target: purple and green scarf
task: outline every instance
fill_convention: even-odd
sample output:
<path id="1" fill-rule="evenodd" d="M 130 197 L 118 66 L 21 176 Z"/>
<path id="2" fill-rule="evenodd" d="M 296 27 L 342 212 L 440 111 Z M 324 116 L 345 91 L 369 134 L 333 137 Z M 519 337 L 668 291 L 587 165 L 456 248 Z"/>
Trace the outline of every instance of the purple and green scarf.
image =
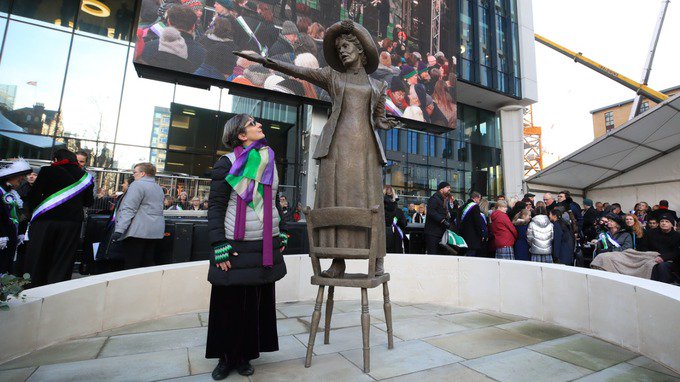
<path id="1" fill-rule="evenodd" d="M 274 152 L 267 144 L 266 140 L 262 139 L 245 148 L 238 146 L 234 151 L 236 158 L 226 178 L 227 183 L 231 186 L 238 195 L 237 199 L 236 218 L 234 236 L 234 240 L 243 240 L 245 236 L 246 212 L 246 205 L 256 212 L 259 220 L 263 222 L 263 267 L 273 267 L 272 219 L 272 187 L 275 169 Z"/>

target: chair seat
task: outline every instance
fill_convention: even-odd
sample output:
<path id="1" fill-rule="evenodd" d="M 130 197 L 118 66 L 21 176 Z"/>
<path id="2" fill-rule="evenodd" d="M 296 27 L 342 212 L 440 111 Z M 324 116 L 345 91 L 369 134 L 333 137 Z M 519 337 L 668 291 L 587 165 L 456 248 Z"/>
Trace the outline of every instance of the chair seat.
<path id="1" fill-rule="evenodd" d="M 351 273 L 346 273 L 343 278 L 331 278 L 319 276 L 311 276 L 311 285 L 328 286 L 350 287 L 361 288 L 374 288 L 390 280 L 390 273 L 385 273 L 381 275 L 370 278 L 367 277 L 367 274 L 359 273 L 349 274 Z"/>

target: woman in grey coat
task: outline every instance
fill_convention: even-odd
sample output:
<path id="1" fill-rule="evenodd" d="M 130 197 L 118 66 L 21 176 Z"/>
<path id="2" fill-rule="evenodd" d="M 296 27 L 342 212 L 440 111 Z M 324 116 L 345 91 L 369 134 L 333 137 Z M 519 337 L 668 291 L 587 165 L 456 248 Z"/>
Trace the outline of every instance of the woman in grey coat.
<path id="1" fill-rule="evenodd" d="M 155 265 L 154 255 L 158 244 L 164 236 L 165 228 L 163 209 L 164 193 L 162 189 L 155 181 L 156 168 L 150 163 L 139 163 L 134 168 L 133 176 L 135 180 L 129 187 L 115 214 L 115 230 L 112 236 L 112 242 L 120 242 L 120 250 L 124 255 L 124 269 L 130 269 Z"/>
<path id="2" fill-rule="evenodd" d="M 527 238 L 529 245 L 529 250 L 531 257 L 531 261 L 550 263 L 552 263 L 552 251 L 553 229 L 553 225 L 550 221 L 547 215 L 546 207 L 540 206 L 536 208 L 536 215 L 532 219 L 527 230 Z"/>

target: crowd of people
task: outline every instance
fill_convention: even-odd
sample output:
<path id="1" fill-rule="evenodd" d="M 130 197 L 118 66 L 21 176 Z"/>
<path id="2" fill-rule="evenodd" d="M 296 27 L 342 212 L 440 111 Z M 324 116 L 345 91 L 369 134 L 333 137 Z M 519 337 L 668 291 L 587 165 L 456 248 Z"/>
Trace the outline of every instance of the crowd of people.
<path id="1" fill-rule="evenodd" d="M 387 251 L 402 252 L 408 247 L 395 245 L 394 237 L 390 232 L 403 232 L 409 222 L 424 223 L 425 253 L 447 255 L 452 252 L 442 242 L 442 237 L 449 229 L 464 239 L 466 247 L 456 247 L 455 252 L 460 255 L 573 265 L 588 266 L 590 260 L 604 254 L 612 253 L 619 264 L 616 270 L 620 273 L 639 275 L 636 268 L 626 273 L 625 266 L 647 262 L 651 279 L 668 283 L 677 282 L 680 278 L 680 228 L 676 212 L 670 209 L 668 201 L 663 200 L 652 206 L 645 202 L 638 203 L 626 214 L 619 203 L 597 202 L 585 198 L 581 206 L 573 200 L 569 191 L 543 194 L 543 200 L 536 201 L 533 193 L 526 193 L 523 198 L 507 200 L 503 195 L 491 201 L 482 198 L 480 193 L 473 191 L 466 202 L 454 199 L 448 183 L 442 182 L 428 201 L 427 206 L 410 204 L 400 209 L 396 207 L 396 198 L 391 187 L 385 188 L 386 224 L 388 228 Z M 596 260 L 591 266 L 601 269 L 611 270 Z M 613 261 L 603 255 L 600 260 Z"/>
<path id="2" fill-rule="evenodd" d="M 142 4 L 135 54 L 135 62 L 206 77 L 330 102 L 328 93 L 314 84 L 274 72 L 261 65 L 232 54 L 233 51 L 248 51 L 260 53 L 264 56 L 308 68 L 318 69 L 327 66 L 323 50 L 323 40 L 327 27 L 312 19 L 311 13 L 285 12 L 285 5 L 281 6 L 280 17 L 276 17 L 271 2 L 247 0 L 215 0 L 213 17 L 204 14 L 206 8 L 203 0 L 144 0 Z M 387 3 L 387 11 L 381 10 L 381 21 L 372 33 L 380 54 L 378 68 L 371 76 L 387 84 L 386 110 L 393 115 L 452 128 L 456 128 L 457 114 L 455 94 L 456 75 L 455 58 L 449 60 L 442 51 L 425 53 L 417 43 L 411 40 L 400 24 L 395 25 L 389 37 L 387 30 L 389 19 L 389 1 L 381 0 L 376 3 Z M 337 14 L 337 22 L 340 18 L 340 6 L 331 6 Z M 330 20 L 326 15 L 321 21 Z"/>

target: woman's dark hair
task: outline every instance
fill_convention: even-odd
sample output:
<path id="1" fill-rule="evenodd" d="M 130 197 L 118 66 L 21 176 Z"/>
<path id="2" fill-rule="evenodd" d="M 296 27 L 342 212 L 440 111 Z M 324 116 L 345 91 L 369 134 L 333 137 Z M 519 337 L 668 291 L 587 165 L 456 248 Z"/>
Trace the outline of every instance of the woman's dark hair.
<path id="1" fill-rule="evenodd" d="M 547 217 L 548 212 L 545 206 L 537 206 L 534 212 L 536 216 L 541 215 L 546 215 Z"/>
<path id="2" fill-rule="evenodd" d="M 221 39 L 226 39 L 232 37 L 232 27 L 231 22 L 226 18 L 218 17 L 214 20 L 214 24 L 211 33 L 215 36 Z"/>
<path id="3" fill-rule="evenodd" d="M 336 38 L 335 43 L 336 50 L 339 46 L 339 42 L 343 39 L 355 45 L 360 54 L 362 66 L 365 66 L 367 62 L 367 58 L 363 46 L 359 40 L 355 35 L 350 33 L 351 34 L 342 34 Z"/>
<path id="4" fill-rule="evenodd" d="M 226 148 L 232 150 L 242 144 L 238 136 L 241 134 L 245 134 L 246 130 L 246 124 L 252 117 L 247 114 L 238 114 L 228 120 L 225 124 L 222 138 L 222 142 Z"/>

